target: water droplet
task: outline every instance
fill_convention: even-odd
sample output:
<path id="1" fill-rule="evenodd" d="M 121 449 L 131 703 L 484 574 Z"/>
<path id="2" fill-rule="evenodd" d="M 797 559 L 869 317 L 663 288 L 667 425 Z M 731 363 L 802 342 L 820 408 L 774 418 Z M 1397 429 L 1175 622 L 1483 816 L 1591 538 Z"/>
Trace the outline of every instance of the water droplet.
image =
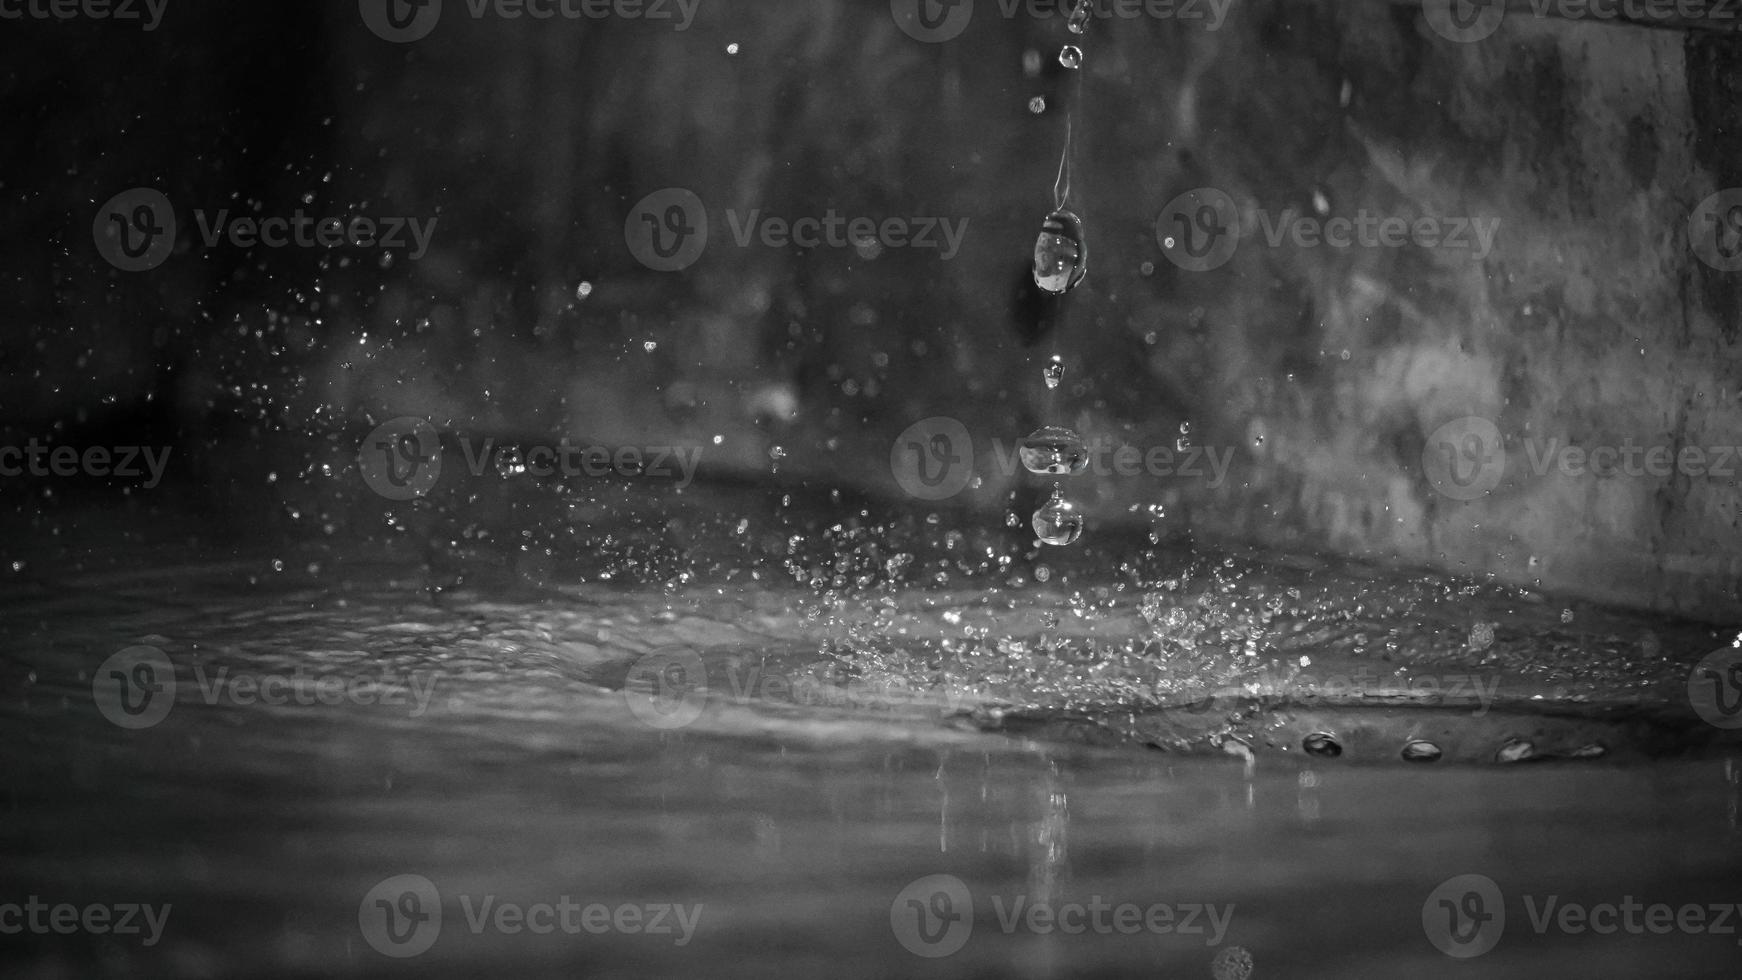
<path id="1" fill-rule="evenodd" d="M 1240 946 L 1229 946 L 1220 951 L 1213 960 L 1211 968 L 1213 980 L 1250 980 L 1254 970 L 1254 961 L 1250 952 Z"/>
<path id="2" fill-rule="evenodd" d="M 1434 762 L 1442 757 L 1442 750 L 1434 743 L 1424 740 L 1412 740 L 1403 747 L 1401 756 L 1405 761 L 1416 762 Z"/>
<path id="3" fill-rule="evenodd" d="M 594 292 L 594 286 L 591 282 L 583 281 L 577 286 L 576 295 L 577 300 L 585 300 Z"/>
<path id="4" fill-rule="evenodd" d="M 1034 276 L 1036 284 L 1043 290 L 1054 295 L 1061 295 L 1076 287 L 1087 274 L 1088 253 L 1081 219 L 1071 212 L 1061 210 L 1048 215 L 1036 243 L 1034 255 Z"/>
<path id="5" fill-rule="evenodd" d="M 1029 472 L 1039 475 L 1078 475 L 1086 469 L 1088 460 L 1084 441 L 1072 430 L 1054 426 L 1043 426 L 1019 442 L 1019 455 L 1024 466 Z"/>
<path id="6" fill-rule="evenodd" d="M 1064 376 L 1064 368 L 1060 356 L 1054 355 L 1043 369 L 1043 377 L 1046 387 L 1050 390 L 1058 388 Z"/>
<path id="7" fill-rule="evenodd" d="M 1033 514 L 1032 525 L 1038 538 L 1047 545 L 1064 546 L 1074 543 L 1081 535 L 1084 525 L 1083 516 L 1073 504 L 1063 499 L 1062 489 L 1056 488 L 1050 500 Z"/>
<path id="8" fill-rule="evenodd" d="M 652 353 L 656 351 L 658 346 L 658 341 L 645 341 L 643 345 L 644 351 L 648 353 Z"/>
<path id="9" fill-rule="evenodd" d="M 1083 54 L 1081 48 L 1075 45 L 1066 45 L 1060 50 L 1059 61 L 1062 66 L 1069 70 L 1077 70 L 1082 66 Z"/>
<path id="10" fill-rule="evenodd" d="M 736 42 L 731 42 L 726 47 L 726 52 L 730 55 L 736 56 L 741 50 L 740 44 Z"/>
<path id="11" fill-rule="evenodd" d="M 1310 734 L 1303 739 L 1303 749 L 1310 755 L 1327 758 L 1336 758 L 1342 754 L 1343 749 L 1334 736 L 1328 733 L 1319 732 Z"/>
<path id="12" fill-rule="evenodd" d="M 1035 78 L 1039 76 L 1042 65 L 1042 55 L 1040 51 L 1031 48 L 1024 51 L 1022 58 L 1023 71 L 1026 77 Z"/>
<path id="13" fill-rule="evenodd" d="M 1093 0 L 1078 0 L 1069 16 L 1068 27 L 1071 33 L 1079 35 L 1084 34 L 1088 23 L 1093 11 Z"/>
<path id="14" fill-rule="evenodd" d="M 1496 756 L 1496 761 L 1502 763 L 1512 763 L 1529 760 L 1535 756 L 1534 744 L 1529 741 L 1521 739 L 1511 739 L 1499 750 Z"/>
<path id="15" fill-rule="evenodd" d="M 1044 97 L 1040 96 L 1035 96 L 1029 102 L 1029 111 L 1033 114 L 1038 115 L 1044 113 L 1047 107 L 1047 103 Z"/>

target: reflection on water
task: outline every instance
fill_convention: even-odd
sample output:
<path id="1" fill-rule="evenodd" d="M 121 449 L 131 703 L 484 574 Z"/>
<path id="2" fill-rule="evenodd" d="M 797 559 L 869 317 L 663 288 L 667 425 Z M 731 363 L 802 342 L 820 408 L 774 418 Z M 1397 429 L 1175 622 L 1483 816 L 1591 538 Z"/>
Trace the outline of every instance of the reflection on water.
<path id="1" fill-rule="evenodd" d="M 8 974 L 36 977 L 301 975 L 750 976 L 1240 976 L 1333 976 L 1735 975 L 1735 936 L 1535 931 L 1532 902 L 1735 903 L 1742 844 L 1734 750 L 1647 765 L 1361 766 L 1340 758 L 1176 754 L 1072 745 L 1047 732 L 990 734 L 969 716 L 1145 710 L 1197 695 L 1308 694 L 1361 675 L 1372 689 L 1478 674 L 1516 699 L 1670 705 L 1686 666 L 1717 643 L 1712 629 L 1545 602 L 1538 596 L 1257 557 L 1182 559 L 1128 575 L 1129 563 L 1058 565 L 1046 586 L 997 574 L 843 587 L 804 563 L 785 579 L 699 574 L 686 584 L 474 576 L 431 601 L 423 556 L 366 547 L 213 559 L 208 551 L 132 541 L 78 559 L 79 548 L 31 553 L 0 594 L 0 756 L 5 759 L 4 902 L 168 904 L 161 940 L 30 931 L 0 937 Z M 1504 938 L 1476 964 L 1436 951 L 1422 916 L 1430 892 L 1460 874 L 1492 878 L 1507 911 Z M 173 662 L 173 702 L 157 722 L 133 730 L 112 722 L 92 690 L 111 656 L 144 645 Z M 694 719 L 661 728 L 622 689 L 638 660 L 665 650 L 698 654 L 705 684 Z M 903 891 L 935 875 L 946 884 L 905 905 Z"/>

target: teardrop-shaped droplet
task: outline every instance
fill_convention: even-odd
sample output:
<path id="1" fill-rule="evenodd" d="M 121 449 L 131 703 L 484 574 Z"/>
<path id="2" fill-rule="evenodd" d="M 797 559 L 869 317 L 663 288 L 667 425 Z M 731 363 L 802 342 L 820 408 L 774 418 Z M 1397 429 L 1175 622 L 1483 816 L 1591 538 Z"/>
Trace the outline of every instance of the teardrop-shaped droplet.
<path id="1" fill-rule="evenodd" d="M 1083 60 L 1083 52 L 1081 48 L 1075 45 L 1066 45 L 1060 50 L 1059 61 L 1062 66 L 1069 70 L 1076 70 L 1080 68 Z"/>
<path id="2" fill-rule="evenodd" d="M 1093 11 L 1093 0 L 1078 0 L 1069 15 L 1068 28 L 1072 33 L 1080 35 L 1084 33 Z"/>
<path id="3" fill-rule="evenodd" d="M 1088 462 L 1086 448 L 1082 439 L 1072 430 L 1054 426 L 1046 426 L 1038 429 L 1019 442 L 1019 455 L 1024 466 L 1029 472 L 1039 475 L 1078 475 L 1086 469 Z"/>
<path id="4" fill-rule="evenodd" d="M 1083 516 L 1073 504 L 1065 500 L 1056 489 L 1051 499 L 1033 514 L 1032 525 L 1038 538 L 1047 545 L 1064 546 L 1074 543 L 1081 535 L 1084 525 Z"/>
<path id="5" fill-rule="evenodd" d="M 1443 753 L 1439 746 L 1429 741 L 1419 739 L 1408 742 L 1402 749 L 1401 756 L 1405 761 L 1431 763 L 1440 759 Z"/>
<path id="6" fill-rule="evenodd" d="M 1064 368 L 1061 358 L 1055 354 L 1043 369 L 1043 378 L 1047 388 L 1051 390 L 1057 389 L 1062 382 L 1064 374 Z"/>
<path id="7" fill-rule="evenodd" d="M 1087 274 L 1088 251 L 1081 219 L 1071 212 L 1061 210 L 1048 215 L 1036 243 L 1034 257 L 1034 278 L 1038 287 L 1052 295 L 1061 295 L 1076 287 Z"/>

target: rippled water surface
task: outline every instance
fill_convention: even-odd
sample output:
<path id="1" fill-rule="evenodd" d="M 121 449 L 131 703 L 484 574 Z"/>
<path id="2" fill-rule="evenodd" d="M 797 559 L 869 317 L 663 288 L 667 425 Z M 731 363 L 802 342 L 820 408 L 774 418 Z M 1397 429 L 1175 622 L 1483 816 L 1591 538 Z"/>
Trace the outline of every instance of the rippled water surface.
<path id="1" fill-rule="evenodd" d="M 335 535 L 266 551 L 219 546 L 196 519 L 61 515 L 8 542 L 0 601 L 0 754 L 7 772 L 0 846 L 9 893 L 52 901 L 170 903 L 160 942 L 21 934 L 0 943 L 13 976 L 1180 976 L 1258 976 L 1731 976 L 1742 966 L 1738 935 L 1536 933 L 1529 902 L 1742 902 L 1742 757 L 1717 729 L 1688 723 L 1686 670 L 1735 631 L 1618 613 L 1518 590 L 1144 540 L 1040 555 L 948 531 L 948 519 L 893 529 L 863 512 L 803 517 L 711 503 L 637 537 L 495 545 L 488 534 Z M 1632 746 L 1628 728 L 1590 724 L 1604 758 L 1501 766 L 1491 756 L 1532 711 L 1613 709 L 1671 721 L 1663 741 Z M 691 934 L 513 932 L 469 918 L 481 903 L 552 904 L 698 905 Z M 1498 948 L 1469 963 L 1439 953 L 1424 933 L 1423 904 L 1443 880 L 1485 874 L 1502 887 L 1508 919 Z M 1068 934 L 1004 922 L 1015 903 L 1231 908 L 1223 929 Z M 396 960 L 367 943 L 358 909 L 379 882 L 419 874 L 439 889 L 441 933 L 426 953 Z M 175 704 L 160 723 L 132 731 L 109 721 L 92 691 L 111 655 L 136 646 L 158 649 L 175 665 Z M 1281 714 L 1352 731 L 1371 704 L 1427 713 L 1482 758 L 1411 766 L 1395 758 L 1417 715 L 1387 716 L 1339 759 L 1305 756 Z M 969 937 L 951 956 L 921 957 L 901 941 L 902 890 L 939 873 L 959 877 L 970 896 Z M 265 680 L 285 703 L 263 704 L 252 686 Z"/>

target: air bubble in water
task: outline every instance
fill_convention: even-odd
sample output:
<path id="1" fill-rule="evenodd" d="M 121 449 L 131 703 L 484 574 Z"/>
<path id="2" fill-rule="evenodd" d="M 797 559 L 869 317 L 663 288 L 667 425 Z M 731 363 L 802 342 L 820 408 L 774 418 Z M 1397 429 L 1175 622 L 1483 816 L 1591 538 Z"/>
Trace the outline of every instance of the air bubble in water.
<path id="1" fill-rule="evenodd" d="M 1034 255 L 1034 278 L 1038 287 L 1054 295 L 1061 295 L 1076 287 L 1086 277 L 1088 253 L 1081 219 L 1071 212 L 1060 210 L 1049 214 L 1037 239 Z"/>
<path id="2" fill-rule="evenodd" d="M 1059 61 L 1064 68 L 1071 70 L 1077 70 L 1082 66 L 1083 54 L 1081 48 L 1075 45 L 1066 45 L 1060 50 Z"/>
<path id="3" fill-rule="evenodd" d="M 1036 535 L 1044 543 L 1055 546 L 1064 546 L 1074 543 L 1082 533 L 1084 525 L 1083 517 L 1074 504 L 1064 500 L 1061 487 L 1055 489 L 1049 501 L 1034 513 L 1032 523 Z"/>
<path id="4" fill-rule="evenodd" d="M 1043 377 L 1046 387 L 1050 390 L 1057 389 L 1061 383 L 1064 375 L 1064 368 L 1060 356 L 1054 355 L 1043 369 Z"/>
<path id="5" fill-rule="evenodd" d="M 1046 426 L 1036 430 L 1019 443 L 1019 455 L 1024 466 L 1029 472 L 1039 475 L 1077 475 L 1084 471 L 1088 464 L 1086 449 L 1082 439 L 1072 430 L 1054 426 Z"/>

